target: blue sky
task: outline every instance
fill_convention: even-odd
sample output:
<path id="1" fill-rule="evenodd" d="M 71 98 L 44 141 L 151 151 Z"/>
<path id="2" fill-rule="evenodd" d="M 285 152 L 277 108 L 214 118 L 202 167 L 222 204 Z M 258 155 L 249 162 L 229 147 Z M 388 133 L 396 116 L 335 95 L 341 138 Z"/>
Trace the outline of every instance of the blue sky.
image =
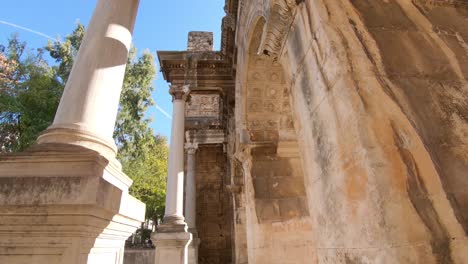
<path id="1" fill-rule="evenodd" d="M 140 6 L 134 33 L 134 45 L 142 52 L 147 49 L 154 53 L 159 50 L 185 50 L 187 43 L 187 35 L 189 31 L 209 31 L 214 32 L 215 42 L 215 49 L 219 49 L 221 20 L 224 15 L 224 0 L 140 0 Z M 64 37 L 74 29 L 77 21 L 87 25 L 90 19 L 97 1 L 91 0 L 17 0 L 13 1 L 6 1 L 1 4 L 0 21 L 0 43 L 4 44 L 14 32 L 18 32 L 20 39 L 26 41 L 30 50 L 47 45 L 47 38 L 33 33 L 4 24 L 3 22 L 15 24 L 54 37 Z M 153 98 L 157 105 L 170 114 L 172 110 L 171 98 L 168 93 L 168 85 L 163 79 L 160 72 L 155 82 L 155 90 Z M 170 137 L 171 120 L 154 107 L 149 110 L 149 115 L 153 120 L 152 127 L 158 133 Z"/>

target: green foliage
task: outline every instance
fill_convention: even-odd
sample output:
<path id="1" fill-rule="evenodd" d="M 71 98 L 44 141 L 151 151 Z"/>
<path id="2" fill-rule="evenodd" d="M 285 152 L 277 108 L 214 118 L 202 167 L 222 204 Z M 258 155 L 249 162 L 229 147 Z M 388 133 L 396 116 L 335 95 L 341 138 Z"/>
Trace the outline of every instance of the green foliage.
<path id="1" fill-rule="evenodd" d="M 83 24 L 78 24 L 74 31 L 62 42 L 57 41 L 53 43 L 49 42 L 46 48 L 52 58 L 58 63 L 58 67 L 55 67 L 56 72 L 57 76 L 61 79 L 64 84 L 66 84 L 73 65 L 75 59 L 78 53 L 79 48 L 84 37 L 85 32 L 85 28 Z"/>
<path id="2" fill-rule="evenodd" d="M 134 182 L 130 190 L 130 193 L 142 201 L 146 203 L 146 219 L 150 219 L 157 222 L 157 219 L 161 219 L 164 212 L 164 207 L 166 184 L 168 148 L 166 138 L 160 136 L 156 136 L 146 142 L 147 145 L 143 147 L 144 150 L 139 157 L 126 160 L 122 162 L 124 172 L 132 178 Z"/>
<path id="3" fill-rule="evenodd" d="M 14 35 L 8 42 L 7 48 L 0 45 L 0 151 L 6 152 L 21 151 L 33 144 L 40 133 L 52 123 L 62 93 L 85 33 L 84 25 L 79 24 L 73 32 L 62 42 L 49 43 L 45 49 L 57 64 L 50 67 L 43 57 L 43 50 L 39 50 L 26 54 L 26 43 L 22 42 Z M 151 95 L 154 88 L 152 84 L 156 74 L 153 55 L 146 50 L 140 57 L 136 56 L 137 50 L 132 48 L 128 60 L 114 135 L 119 151 L 118 158 L 121 162 L 125 173 L 135 181 L 129 192 L 147 204 L 147 219 L 155 220 L 163 213 L 167 170 L 168 146 L 165 138 L 160 136 L 154 136 L 154 132 L 149 126 L 150 120 L 145 117 L 147 109 L 153 104 Z"/>
<path id="4" fill-rule="evenodd" d="M 2 147 L 2 152 L 9 152 L 22 150 L 34 143 L 39 133 L 48 127 L 52 121 L 62 93 L 63 87 L 55 78 L 53 71 L 43 59 L 41 49 L 34 54 L 25 54 L 25 50 L 26 44 L 18 40 L 17 36 L 13 36 L 8 42 L 8 46 L 2 49 L 0 56 L 5 58 L 4 64 L 9 66 L 1 67 L 3 75 L 0 84 L 2 88 L 0 92 L 0 143 Z"/>
<path id="5" fill-rule="evenodd" d="M 152 83 L 155 77 L 155 71 L 154 58 L 152 54 L 146 51 L 141 57 L 135 60 L 136 49 L 132 48 L 129 55 L 124 82 L 122 89 L 120 104 L 114 133 L 114 137 L 119 148 L 119 159 L 122 160 L 135 158 L 141 156 L 151 142 L 152 144 L 153 133 L 149 126 L 150 119 L 146 119 L 145 114 L 149 106 L 153 105 L 151 94 L 154 88 Z"/>

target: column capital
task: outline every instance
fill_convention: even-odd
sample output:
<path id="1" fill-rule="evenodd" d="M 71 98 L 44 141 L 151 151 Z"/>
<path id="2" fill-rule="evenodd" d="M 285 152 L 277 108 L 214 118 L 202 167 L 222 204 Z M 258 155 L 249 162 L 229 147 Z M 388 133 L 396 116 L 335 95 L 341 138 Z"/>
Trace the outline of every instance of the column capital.
<path id="1" fill-rule="evenodd" d="M 185 143 L 185 149 L 186 149 L 188 154 L 195 154 L 198 148 L 198 143 L 187 142 L 189 143 Z"/>
<path id="2" fill-rule="evenodd" d="M 190 89 L 189 85 L 171 85 L 169 91 L 173 98 L 173 100 L 181 100 L 185 101 L 187 100 L 190 93 Z"/>
<path id="3" fill-rule="evenodd" d="M 239 148 L 234 155 L 234 158 L 238 160 L 242 165 L 242 167 L 244 171 L 244 173 L 249 172 L 249 174 L 252 168 L 252 157 L 251 152 L 252 146 L 248 144 L 242 144 Z"/>

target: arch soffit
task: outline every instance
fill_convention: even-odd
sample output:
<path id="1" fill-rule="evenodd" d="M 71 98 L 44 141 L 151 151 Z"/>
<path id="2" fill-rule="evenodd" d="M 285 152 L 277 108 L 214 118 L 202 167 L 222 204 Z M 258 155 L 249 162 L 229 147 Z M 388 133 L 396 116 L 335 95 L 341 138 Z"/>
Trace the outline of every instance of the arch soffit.
<path id="1" fill-rule="evenodd" d="M 257 9 L 249 13 L 246 21 L 245 32 L 239 32 L 242 37 L 241 45 L 238 49 L 245 52 L 238 53 L 238 65 L 244 70 L 238 70 L 237 75 L 238 81 L 241 85 L 238 86 L 240 99 L 238 102 L 240 102 L 237 113 L 238 127 L 245 131 L 247 126 L 246 117 L 247 111 L 246 107 L 247 99 L 246 97 L 247 93 L 247 80 L 248 76 L 249 62 L 251 45 L 256 33 L 264 34 L 264 28 L 266 21 L 261 10 Z M 262 25 L 262 29 L 259 33 L 259 25 Z"/>
<path id="2" fill-rule="evenodd" d="M 244 14 L 240 14 L 240 23 L 245 25 L 238 33 L 242 40 L 240 49 L 249 47 L 252 36 L 260 19 L 265 20 L 265 25 L 262 34 L 262 38 L 260 50 L 274 59 L 278 60 L 285 42 L 287 34 L 292 23 L 293 23 L 297 8 L 304 0 L 266 0 L 256 5 L 253 2 L 249 4 L 248 8 L 244 8 Z"/>

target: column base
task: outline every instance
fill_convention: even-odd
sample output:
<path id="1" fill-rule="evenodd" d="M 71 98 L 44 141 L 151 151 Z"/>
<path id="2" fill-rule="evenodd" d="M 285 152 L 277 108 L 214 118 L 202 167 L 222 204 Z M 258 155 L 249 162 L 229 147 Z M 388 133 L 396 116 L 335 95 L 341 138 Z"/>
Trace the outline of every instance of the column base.
<path id="1" fill-rule="evenodd" d="M 119 171 L 106 159 L 97 153 L 88 149 L 69 145 L 42 144 L 22 153 L 0 157 L 0 263 L 18 264 L 28 263 L 43 264 L 83 264 L 122 263 L 125 240 L 139 227 L 144 218 L 145 205 L 129 195 L 127 191 L 130 180 L 126 175 Z"/>
<path id="2" fill-rule="evenodd" d="M 74 145 L 84 147 L 95 151 L 99 153 L 105 157 L 109 160 L 115 160 L 117 152 L 117 147 L 112 140 L 107 140 L 97 135 L 91 133 L 79 128 L 78 126 L 75 128 L 67 128 L 59 126 L 55 127 L 51 126 L 41 134 L 38 138 L 37 142 L 40 144 L 63 144 Z"/>
<path id="3" fill-rule="evenodd" d="M 188 264 L 188 255 L 187 253 L 188 245 L 192 239 L 192 233 L 186 232 L 158 232 L 152 234 L 152 240 L 154 243 L 156 248 L 155 259 L 155 264 Z"/>
<path id="4" fill-rule="evenodd" d="M 176 215 L 174 216 L 164 216 L 162 224 L 158 226 L 158 232 L 186 232 L 187 230 L 187 225 L 185 221 L 185 217 Z"/>

